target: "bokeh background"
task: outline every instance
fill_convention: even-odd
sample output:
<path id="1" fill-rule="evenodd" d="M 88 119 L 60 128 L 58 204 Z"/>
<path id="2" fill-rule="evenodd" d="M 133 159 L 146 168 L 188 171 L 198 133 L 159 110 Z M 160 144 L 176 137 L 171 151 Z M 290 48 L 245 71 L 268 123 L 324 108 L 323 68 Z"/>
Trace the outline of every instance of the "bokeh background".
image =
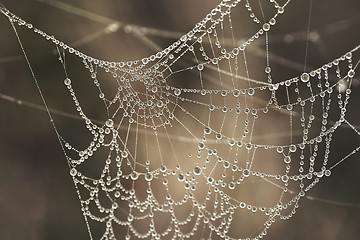
<path id="1" fill-rule="evenodd" d="M 0 127 L 0 240 L 41 239 L 89 239 L 73 184 L 68 172 L 68 167 L 46 113 L 39 108 L 42 103 L 13 31 L 6 17 L 0 15 Z M 190 29 L 216 5 L 217 1 L 159 0 L 118 1 L 112 0 L 100 1 L 90 0 L 66 1 L 2 0 L 3 4 L 10 10 L 35 26 L 90 55 L 102 59 L 118 60 L 137 59 L 155 52 L 157 47 L 164 48 Z M 319 66 L 339 56 L 360 44 L 360 2 L 356 0 L 292 0 L 284 15 L 279 18 L 278 23 L 271 34 L 270 51 L 283 61 L 282 72 L 278 77 L 287 78 L 300 73 L 304 65 L 306 38 L 309 46 L 307 61 L 308 69 Z M 357 239 L 360 235 L 360 154 L 355 154 L 337 167 L 330 178 L 326 178 L 311 191 L 310 195 L 320 199 L 303 199 L 295 216 L 286 222 L 277 222 L 269 231 L 266 239 L 306 239 L 310 240 Z M 62 84 L 61 70 L 47 42 L 33 33 L 22 28 L 19 32 L 29 54 L 33 68 L 40 74 L 42 87 L 49 106 L 70 113 L 71 102 L 63 99 L 68 93 L 58 90 L 55 79 Z M 344 126 L 337 134 L 333 144 L 333 152 L 339 160 L 360 144 L 360 137 Z M 360 127 L 360 80 L 355 78 L 351 101 L 348 108 L 347 119 L 356 126 Z M 57 123 L 69 136 L 74 132 L 76 120 L 59 117 Z M 132 31 L 131 24 L 154 29 L 169 30 L 159 32 L 154 30 L 145 37 Z M 101 113 L 95 107 L 87 109 L 94 118 L 100 118 Z M 91 101 L 92 95 L 85 91 L 78 94 Z M 114 20 L 120 21 L 123 25 L 107 28 Z M 312 5 L 311 13 L 310 34 L 307 33 L 310 9 Z M 74 12 L 70 5 L 83 10 Z M 242 24 L 240 19 L 235 24 Z"/>

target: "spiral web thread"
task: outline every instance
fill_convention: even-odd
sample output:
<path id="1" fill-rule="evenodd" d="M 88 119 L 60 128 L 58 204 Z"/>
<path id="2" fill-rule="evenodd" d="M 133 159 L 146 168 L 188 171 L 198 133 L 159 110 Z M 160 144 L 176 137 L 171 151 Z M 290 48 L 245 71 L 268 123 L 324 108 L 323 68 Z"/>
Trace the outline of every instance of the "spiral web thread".
<path id="1" fill-rule="evenodd" d="M 273 0 L 267 1 L 274 14 L 267 20 L 252 8 L 249 1 L 229 1 L 223 1 L 190 31 L 168 47 L 147 58 L 125 62 L 109 62 L 88 56 L 36 28 L 13 14 L 2 6 L 0 11 L 8 17 L 16 32 L 15 24 L 27 27 L 55 44 L 65 73 L 64 84 L 70 94 L 79 115 L 83 120 L 91 136 L 87 147 L 80 149 L 76 148 L 76 143 L 70 143 L 58 132 L 49 110 L 48 112 L 70 168 L 70 174 L 75 184 L 90 237 L 94 240 L 92 224 L 98 222 L 102 224 L 101 239 L 137 238 L 172 239 L 200 238 L 257 239 L 264 237 L 276 219 L 286 220 L 292 217 L 299 206 L 299 202 L 322 178 L 330 176 L 333 168 L 360 150 L 360 145 L 343 158 L 335 161 L 331 159 L 331 145 L 334 134 L 341 124 L 346 124 L 360 136 L 360 132 L 346 120 L 346 112 L 356 68 L 359 62 L 358 53 L 359 46 L 317 69 L 283 81 L 277 81 L 272 78 L 271 59 L 267 53 L 264 73 L 253 74 L 247 55 L 247 48 L 258 41 L 264 41 L 268 53 L 268 34 L 290 1 L 280 4 Z M 67 71 L 66 56 L 75 55 L 80 59 L 97 89 L 99 98 L 103 103 L 108 117 L 104 124 L 94 123 L 82 109 L 73 86 L 74 79 Z M 261 138 L 264 123 L 277 113 L 286 118 L 284 124 L 289 131 L 286 140 L 269 143 Z M 235 39 L 236 31 L 232 15 L 236 8 L 245 8 L 256 29 L 248 39 L 240 43 Z M 105 94 L 101 79 L 105 77 L 111 78 L 116 86 L 116 95 Z M 46 107 L 46 103 L 19 37 L 16 33 Z M 257 195 L 259 191 L 274 191 L 276 196 Z M 87 166 L 95 162 L 98 168 L 96 172 Z M 262 77 L 265 81 L 255 80 L 251 76 Z M 257 224 L 247 225 L 248 219 Z"/>

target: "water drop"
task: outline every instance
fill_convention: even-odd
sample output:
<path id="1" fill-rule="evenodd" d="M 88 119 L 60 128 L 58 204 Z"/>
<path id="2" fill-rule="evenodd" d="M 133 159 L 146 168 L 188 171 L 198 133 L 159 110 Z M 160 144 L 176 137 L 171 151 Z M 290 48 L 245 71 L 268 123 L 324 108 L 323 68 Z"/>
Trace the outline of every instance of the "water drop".
<path id="1" fill-rule="evenodd" d="M 112 205 L 112 209 L 117 209 L 118 208 L 118 204 L 115 202 L 113 202 Z"/>
<path id="2" fill-rule="evenodd" d="M 250 150 L 252 148 L 252 144 L 251 143 L 247 143 L 245 146 L 247 150 Z"/>
<path id="3" fill-rule="evenodd" d="M 249 88 L 247 91 L 248 95 L 252 96 L 253 95 L 255 94 L 255 90 L 253 88 Z"/>
<path id="4" fill-rule="evenodd" d="M 72 83 L 71 82 L 70 78 L 66 78 L 64 81 L 64 83 L 67 87 L 68 86 Z"/>
<path id="5" fill-rule="evenodd" d="M 149 172 L 145 174 L 145 180 L 150 182 L 153 178 L 153 174 Z"/>
<path id="6" fill-rule="evenodd" d="M 197 67 L 198 70 L 201 71 L 204 69 L 204 65 L 202 64 L 198 64 Z"/>
<path id="7" fill-rule="evenodd" d="M 73 167 L 70 171 L 70 175 L 74 177 L 75 175 L 76 177 L 77 172 L 78 171 L 74 168 Z"/>
<path id="8" fill-rule="evenodd" d="M 303 83 L 304 81 L 304 83 L 309 81 L 310 78 L 308 73 L 303 73 L 300 78 Z"/>
<path id="9" fill-rule="evenodd" d="M 160 170 L 163 174 L 164 173 L 167 171 L 167 167 L 164 165 L 163 164 L 160 168 Z"/>
<path id="10" fill-rule="evenodd" d="M 239 207 L 243 209 L 246 208 L 247 204 L 246 206 L 246 203 L 242 202 L 240 202 L 239 206 L 241 206 Z"/>
<path id="11" fill-rule="evenodd" d="M 197 167 L 194 167 L 193 171 L 195 175 L 200 175 L 202 171 L 200 167 L 199 166 L 195 166 Z"/>
<path id="12" fill-rule="evenodd" d="M 349 52 L 348 53 L 347 52 L 345 56 L 346 58 L 347 59 L 351 59 L 352 58 L 352 54 L 353 53 Z"/>
<path id="13" fill-rule="evenodd" d="M 283 175 L 281 179 L 284 183 L 287 182 L 288 182 L 289 178 L 287 175 Z"/>
<path id="14" fill-rule="evenodd" d="M 160 108 L 164 106 L 164 105 L 163 101 L 159 100 L 157 103 L 157 107 Z"/>
<path id="15" fill-rule="evenodd" d="M 355 71 L 352 69 L 348 71 L 348 76 L 349 78 L 353 78 L 355 74 Z"/>
<path id="16" fill-rule="evenodd" d="M 233 96 L 235 97 L 239 97 L 240 93 L 240 90 L 239 89 L 235 89 L 233 92 Z"/>
<path id="17" fill-rule="evenodd" d="M 289 146 L 289 151 L 291 152 L 295 152 L 297 148 L 296 145 L 292 144 Z"/>
<path id="18" fill-rule="evenodd" d="M 250 175 L 250 171 L 248 169 L 244 169 L 243 172 L 243 176 L 245 177 L 249 177 Z"/>
<path id="19" fill-rule="evenodd" d="M 269 22 L 271 26 L 272 25 L 275 25 L 276 24 L 276 20 L 273 18 L 271 18 Z"/>
<path id="20" fill-rule="evenodd" d="M 135 171 L 131 173 L 131 179 L 133 180 L 137 180 L 139 176 L 138 172 Z"/>
<path id="21" fill-rule="evenodd" d="M 179 96 L 181 94 L 181 90 L 179 89 L 175 89 L 174 91 L 174 95 L 177 96 Z"/>
<path id="22" fill-rule="evenodd" d="M 185 180 L 185 176 L 183 174 L 179 174 L 178 176 L 178 180 L 182 182 L 183 181 Z"/>
<path id="23" fill-rule="evenodd" d="M 121 154 L 122 158 L 126 158 L 128 156 L 128 152 L 126 151 L 122 151 Z"/>
<path id="24" fill-rule="evenodd" d="M 121 194 L 120 193 L 119 191 L 116 191 L 114 195 L 116 198 L 119 198 Z"/>
<path id="25" fill-rule="evenodd" d="M 210 134 L 211 132 L 211 128 L 209 127 L 205 127 L 204 130 L 205 135 L 206 134 Z"/>
<path id="26" fill-rule="evenodd" d="M 269 23 L 265 23 L 263 26 L 263 30 L 265 31 L 269 31 L 271 26 L 270 25 Z"/>
<path id="27" fill-rule="evenodd" d="M 112 119 L 108 119 L 105 124 L 106 124 L 107 127 L 112 127 L 114 123 Z"/>
<path id="28" fill-rule="evenodd" d="M 286 156 L 284 159 L 284 161 L 287 165 L 288 164 L 291 162 L 291 157 L 290 156 Z"/>

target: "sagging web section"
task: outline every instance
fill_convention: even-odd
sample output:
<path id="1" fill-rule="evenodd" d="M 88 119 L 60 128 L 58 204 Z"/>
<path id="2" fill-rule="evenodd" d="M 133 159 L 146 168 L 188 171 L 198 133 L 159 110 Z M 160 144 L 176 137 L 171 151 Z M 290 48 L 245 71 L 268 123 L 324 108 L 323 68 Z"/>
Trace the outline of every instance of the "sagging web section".
<path id="1" fill-rule="evenodd" d="M 351 94 L 351 87 L 359 61 L 358 47 L 317 69 L 283 81 L 274 80 L 269 55 L 269 33 L 290 1 L 281 4 L 272 0 L 266 3 L 272 11 L 271 18 L 265 18 L 262 8 L 255 10 L 250 1 L 223 1 L 190 31 L 167 48 L 143 59 L 124 62 L 109 62 L 88 56 L 27 23 L 2 7 L 1 11 L 8 17 L 16 32 L 15 23 L 27 27 L 55 44 L 64 74 L 64 86 L 68 91 L 78 114 L 82 118 L 90 136 L 86 147 L 81 148 L 61 135 L 60 131 L 53 125 L 64 151 L 78 193 L 90 238 L 111 239 L 131 238 L 178 239 L 188 238 L 257 239 L 264 237 L 276 219 L 289 219 L 295 214 L 301 198 L 323 178 L 331 175 L 331 170 L 348 157 L 359 151 L 360 147 L 355 148 L 346 158 L 335 161 L 331 159 L 331 145 L 334 133 L 341 124 L 348 124 L 356 133 L 360 134 L 346 119 L 346 110 Z M 102 101 L 107 116 L 103 124 L 94 123 L 82 108 L 83 104 L 78 98 L 74 82 L 83 80 L 72 76 L 66 63 L 68 58 L 77 58 L 79 65 L 88 71 L 88 77 L 97 89 L 98 98 Z M 237 27 L 233 20 L 233 12 L 238 8 L 245 9 L 255 29 L 249 38 L 239 43 L 236 37 Z M 258 41 L 265 41 L 267 55 L 264 68 L 260 71 L 252 68 L 246 49 Z M 286 137 L 270 141 L 260 137 L 265 132 L 286 129 Z M 113 92 L 106 91 L 104 79 L 112 79 Z M 92 229 L 100 227 L 102 231 L 101 236 L 95 236 Z M 32 73 L 33 71 L 23 46 L 22 48 Z M 34 73 L 33 77 L 46 104 Z M 279 115 L 282 127 L 275 125 Z"/>

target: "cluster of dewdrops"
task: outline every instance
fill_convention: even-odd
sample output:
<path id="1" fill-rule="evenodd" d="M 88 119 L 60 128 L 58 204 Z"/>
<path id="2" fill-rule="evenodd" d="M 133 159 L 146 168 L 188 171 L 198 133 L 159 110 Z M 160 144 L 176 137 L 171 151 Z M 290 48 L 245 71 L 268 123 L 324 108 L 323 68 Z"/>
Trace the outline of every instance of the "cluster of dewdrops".
<path id="1" fill-rule="evenodd" d="M 212 111 L 235 111 L 237 115 L 243 113 L 257 119 L 259 112 L 266 114 L 271 108 L 284 109 L 292 111 L 295 106 L 304 106 L 314 103 L 318 98 L 323 99 L 324 105 L 321 121 L 321 131 L 317 137 L 309 139 L 308 134 L 313 126 L 315 115 L 304 116 L 300 119 L 303 129 L 302 142 L 283 146 L 253 144 L 229 137 L 204 124 L 204 137 L 198 144 L 199 153 L 206 150 L 207 162 L 202 166 L 196 165 L 192 171 L 185 172 L 178 166 L 173 170 L 164 165 L 157 169 L 151 171 L 149 166 L 150 162 L 146 162 L 148 172 L 141 172 L 134 170 L 128 174 L 124 174 L 121 169 L 122 164 L 129 164 L 130 153 L 126 149 L 122 149 L 118 141 L 118 132 L 112 119 L 108 119 L 103 126 L 97 126 L 90 121 L 82 111 L 79 103 L 71 86 L 71 81 L 68 77 L 64 81 L 72 96 L 79 113 L 85 120 L 87 126 L 94 137 L 88 148 L 79 152 L 79 159 L 71 161 L 73 168 L 69 171 L 76 184 L 80 184 L 89 191 L 89 198 L 81 200 L 84 215 L 93 220 L 106 223 L 105 235 L 110 239 L 115 237 L 112 229 L 114 224 L 129 226 L 141 217 L 131 214 L 135 209 L 145 214 L 140 218 L 154 218 L 154 211 L 167 212 L 172 216 L 170 228 L 161 233 L 157 233 L 154 222 L 150 224 L 148 232 L 140 234 L 134 227 L 129 227 L 130 231 L 126 238 L 130 238 L 130 233 L 138 238 L 152 237 L 158 240 L 171 233 L 180 238 L 188 238 L 196 234 L 200 225 L 204 224 L 219 236 L 226 239 L 236 209 L 241 208 L 254 213 L 261 212 L 268 217 L 262 230 L 255 239 L 265 236 L 269 227 L 275 222 L 276 218 L 285 219 L 292 217 L 299 205 L 299 200 L 313 187 L 317 184 L 322 177 L 331 175 L 331 171 L 327 165 L 333 133 L 345 118 L 345 112 L 351 90 L 341 91 L 333 91 L 344 81 L 348 81 L 354 77 L 354 72 L 352 64 L 352 52 L 345 55 L 309 73 L 303 73 L 300 77 L 285 81 L 269 86 L 246 89 L 220 90 L 203 90 L 167 88 L 160 85 L 166 83 L 160 80 L 158 87 L 164 94 L 164 98 L 171 97 L 176 98 L 180 101 L 197 101 L 181 97 L 183 91 L 205 96 L 209 94 L 220 95 L 225 98 L 230 94 L 236 98 L 243 94 L 251 97 L 258 91 L 268 91 L 273 92 L 282 87 L 288 88 L 293 84 L 304 84 L 313 95 L 305 99 L 301 98 L 300 89 L 296 88 L 294 92 L 299 94 L 298 99 L 285 105 L 276 105 L 276 93 L 269 102 L 274 103 L 262 109 L 233 107 L 211 104 L 202 104 L 198 107 L 205 107 Z M 227 195 L 225 189 L 233 190 L 250 176 L 279 180 L 283 181 L 283 189 L 286 193 L 289 181 L 298 182 L 300 189 L 290 201 L 280 202 L 271 207 L 256 206 L 243 201 L 238 201 Z M 262 148 L 275 151 L 284 156 L 285 174 L 269 174 L 238 166 L 237 162 L 231 162 L 219 156 L 216 150 L 207 147 L 206 140 L 213 137 L 218 141 L 226 141 L 230 147 L 244 148 L 248 150 Z M 78 171 L 75 167 L 92 156 L 95 151 L 104 146 L 108 147 L 116 156 L 115 160 L 118 168 L 115 177 L 111 177 L 109 173 L 112 159 L 108 158 L 102 173 L 99 179 L 93 179 Z M 174 175 L 183 185 L 187 192 L 181 200 L 175 201 L 171 195 L 167 195 L 165 203 L 159 202 L 154 194 L 150 183 L 155 179 L 161 179 L 168 192 L 169 183 L 168 178 Z M 228 181 L 225 176 L 216 179 L 204 174 L 211 157 L 215 158 L 225 168 L 241 176 L 235 181 Z M 138 199 L 135 188 L 127 189 L 122 183 L 124 179 L 136 180 L 143 178 L 150 184 L 147 190 L 148 198 L 144 201 Z M 328 127 L 328 114 L 331 104 L 331 98 L 324 98 L 334 92 L 338 92 L 338 104 L 341 112 L 339 120 L 332 126 Z M 204 202 L 198 202 L 194 195 L 197 185 L 196 176 L 204 176 L 210 189 Z M 190 201 L 194 204 L 193 210 L 185 221 L 178 220 L 174 213 L 174 206 L 182 206 Z M 131 210 L 125 220 L 118 219 L 115 213 L 119 206 L 118 199 L 127 202 Z M 319 144 L 325 141 L 323 165 L 319 171 L 315 171 L 315 162 L 319 149 Z M 292 154 L 300 152 L 299 174 L 290 175 Z M 105 191 L 113 200 L 111 207 L 107 208 L 102 205 L 98 197 L 99 191 Z M 214 202 L 217 214 L 213 215 L 206 210 L 207 202 L 213 194 L 222 199 Z M 335 67 L 339 82 L 332 85 L 329 81 L 328 71 Z M 189 233 L 180 232 L 180 226 L 189 224 L 195 219 L 195 224 Z M 348 73 L 341 75 L 339 64 L 344 61 L 348 61 Z M 90 205 L 94 201 L 99 212 L 107 214 L 107 217 L 98 217 Z M 312 153 L 309 159 L 305 159 L 304 151 L 308 145 L 312 145 Z M 218 227 L 211 223 L 218 219 L 226 219 Z M 142 81 L 152 75 L 147 72 L 146 77 L 136 76 L 137 81 Z M 120 97 L 115 99 L 120 105 L 125 106 L 124 98 Z M 319 83 L 316 91 L 311 83 L 317 79 Z M 244 137 L 249 132 L 245 122 Z M 108 142 L 104 141 L 107 135 L 112 137 Z M 303 183 L 305 179 L 311 180 L 309 184 Z M 290 209 L 290 213 L 285 214 L 281 212 Z M 97 78 L 93 77 L 94 83 L 97 84 Z M 308 164 L 306 173 L 303 167 Z M 153 115 L 148 117 L 155 118 L 160 116 Z M 68 149 L 74 149 L 67 143 Z M 128 117 L 132 117 L 131 112 Z M 152 92 L 156 95 L 157 91 Z M 104 97 L 101 93 L 100 98 Z M 156 128 L 161 126 L 152 126 Z"/>
<path id="2" fill-rule="evenodd" d="M 104 239 L 115 239 L 114 224 L 128 227 L 127 240 L 132 235 L 138 238 L 149 238 L 160 239 L 172 233 L 175 238 L 190 238 L 195 235 L 201 226 L 206 226 L 219 237 L 230 240 L 228 233 L 236 210 L 243 209 L 253 213 L 260 212 L 267 216 L 262 229 L 253 239 L 259 239 L 266 235 L 267 231 L 277 218 L 287 219 L 293 216 L 299 206 L 299 200 L 325 176 L 331 176 L 331 170 L 328 161 L 333 133 L 345 119 L 346 109 L 351 92 L 350 88 L 339 89 L 355 76 L 351 52 L 311 72 L 302 74 L 298 77 L 277 83 L 243 89 L 199 89 L 177 88 L 168 85 L 161 69 L 168 69 L 187 52 L 194 52 L 196 47 L 200 52 L 203 61 L 187 69 L 203 72 L 209 64 L 215 65 L 220 61 L 226 59 L 234 59 L 254 41 L 267 32 L 276 24 L 276 17 L 284 12 L 285 5 L 281 6 L 274 0 L 270 0 L 278 12 L 267 22 L 263 22 L 256 17 L 248 1 L 245 5 L 251 19 L 260 26 L 258 31 L 245 42 L 229 50 L 221 44 L 216 28 L 241 0 L 222 2 L 198 24 L 180 39 L 160 52 L 140 60 L 124 62 L 110 62 L 97 59 L 86 55 L 47 34 L 9 12 L 2 9 L 11 21 L 27 27 L 65 50 L 82 58 L 85 66 L 89 71 L 95 84 L 99 89 L 99 98 L 104 101 L 107 108 L 116 103 L 130 123 L 155 130 L 169 126 L 175 117 L 175 107 L 192 117 L 192 113 L 180 106 L 179 102 L 188 102 L 213 112 L 245 114 L 243 138 L 238 139 L 228 136 L 206 124 L 202 123 L 204 129 L 203 138 L 197 142 L 198 154 L 206 152 L 206 160 L 204 165 L 197 165 L 190 171 L 184 172 L 179 165 L 172 169 L 164 165 L 156 169 L 150 169 L 150 160 L 145 163 L 146 172 L 133 169 L 130 173 L 123 173 L 123 165 L 131 167 L 136 160 L 120 141 L 118 129 L 114 119 L 110 118 L 101 126 L 93 123 L 82 110 L 69 76 L 63 81 L 69 91 L 79 115 L 83 118 L 87 128 L 93 136 L 87 148 L 79 150 L 63 139 L 64 145 L 68 150 L 75 151 L 78 155 L 77 159 L 67 156 L 70 166 L 70 173 L 77 187 L 81 186 L 89 192 L 86 196 L 79 195 L 84 216 L 88 219 L 104 223 L 105 227 Z M 290 112 L 297 106 L 303 107 L 300 123 L 303 130 L 301 142 L 283 146 L 254 144 L 246 138 L 249 133 L 249 119 L 256 119 L 262 114 L 268 113 L 270 109 L 285 109 Z M 271 207 L 259 206 L 230 197 L 226 192 L 234 189 L 250 177 L 256 177 L 279 180 L 283 183 L 283 191 L 287 193 L 289 182 L 299 182 L 299 189 L 292 199 L 285 202 L 280 201 Z M 207 146 L 207 140 L 214 140 L 218 142 L 226 142 L 228 146 L 249 151 L 260 148 L 270 151 L 274 151 L 282 156 L 285 167 L 285 174 L 274 174 L 259 172 L 247 166 L 239 166 L 237 160 L 228 160 L 219 155 L 217 150 Z M 239 100 L 234 106 L 230 105 L 197 100 L 194 97 L 215 95 L 224 98 L 252 97 L 263 91 L 270 91 L 271 98 L 266 106 L 257 108 L 241 106 Z M 168 193 L 165 203 L 158 201 L 150 183 L 155 179 L 161 179 L 166 191 L 170 192 L 169 180 L 173 176 L 187 191 L 181 200 L 176 200 Z M 110 150 L 109 156 L 104 158 L 105 163 L 99 178 L 93 178 L 80 171 L 79 166 L 93 156 L 99 149 L 104 147 Z M 118 92 L 114 99 L 108 100 L 101 88 L 94 66 L 111 73 L 118 83 Z M 312 104 L 319 99 L 324 102 L 319 135 L 313 138 L 307 137 L 317 116 L 313 114 L 305 115 L 305 106 Z M 300 88 L 296 87 L 293 93 L 299 95 L 295 102 L 279 105 L 276 96 L 278 88 L 289 88 L 293 86 L 306 86 L 306 91 L 311 92 L 311 97 L 302 98 Z M 219 179 L 205 174 L 211 160 L 215 159 L 224 170 L 228 169 L 240 177 L 230 182 L 224 173 Z M 143 177 L 148 184 L 146 201 L 138 198 L 134 186 L 130 189 L 122 183 L 126 180 L 136 181 Z M 337 88 L 340 116 L 334 125 L 329 127 L 328 119 L 331 102 L 330 96 Z M 155 227 L 155 212 L 166 212 L 171 216 L 169 228 L 159 234 Z M 204 177 L 209 188 L 205 201 L 199 202 L 195 196 L 198 184 L 197 179 L 200 176 Z M 184 206 L 188 201 L 192 203 L 193 209 L 185 220 L 178 220 L 174 212 L 175 207 Z M 215 40 L 215 47 L 221 53 L 217 56 L 211 57 L 204 46 L 203 38 L 210 34 Z M 151 219 L 148 232 L 139 233 L 133 223 L 137 220 L 147 218 Z M 319 145 L 325 141 L 324 155 L 321 170 L 316 170 L 315 164 L 319 151 Z M 122 219 L 116 213 L 120 207 L 120 202 L 126 202 L 129 210 L 126 218 Z M 298 174 L 289 174 L 295 153 L 299 154 Z M 146 94 L 134 90 L 131 86 L 131 81 L 138 81 L 146 86 Z M 339 83 L 329 83 L 328 69 L 336 68 L 336 73 Z M 111 206 L 104 206 L 99 197 L 99 192 L 105 192 L 111 201 Z M 340 72 L 339 64 L 344 61 L 348 61 L 348 71 L 345 75 Z M 181 232 L 181 226 L 194 223 L 192 229 L 186 233 Z M 212 205 L 215 212 L 208 212 L 207 207 L 211 198 L 216 198 Z M 311 155 L 306 160 L 304 151 L 312 145 Z M 316 78 L 319 82 L 315 91 L 312 83 Z M 271 75 L 271 68 L 267 65 L 264 72 Z M 147 65 L 158 61 L 152 68 L 146 69 Z M 115 175 L 112 169 L 114 160 L 116 168 Z M 214 224 L 217 220 L 221 220 L 219 225 Z M 132 214 L 139 211 L 142 215 Z M 310 180 L 306 185 L 305 179 Z"/>
<path id="3" fill-rule="evenodd" d="M 263 24 L 255 34 L 246 41 L 230 50 L 227 50 L 221 43 L 214 30 L 219 24 L 223 22 L 225 17 L 230 15 L 231 12 L 242 0 L 223 0 L 219 5 L 214 8 L 211 12 L 190 31 L 165 49 L 145 58 L 138 60 L 123 62 L 111 62 L 94 58 L 73 48 L 72 47 L 41 30 L 33 27 L 33 25 L 20 18 L 3 7 L 0 10 L 8 17 L 11 22 L 15 22 L 21 26 L 25 26 L 67 51 L 95 64 L 99 64 L 99 66 L 112 67 L 112 68 L 116 66 L 120 68 L 127 67 L 133 67 L 137 70 L 142 68 L 149 63 L 157 61 L 166 57 L 172 59 L 175 55 L 169 54 L 175 50 L 180 52 L 184 47 L 188 51 L 192 51 L 193 47 L 186 44 L 189 41 L 193 41 L 202 44 L 204 35 L 205 36 L 212 33 L 217 40 L 216 40 L 215 46 L 221 50 L 222 55 L 217 57 L 209 57 L 202 46 L 200 49 L 204 57 L 205 62 L 198 64 L 197 69 L 202 70 L 205 64 L 211 63 L 215 64 L 222 59 L 228 59 L 238 55 L 242 51 L 249 45 L 266 32 L 268 32 L 272 26 L 276 24 L 276 19 L 278 15 L 283 14 L 286 6 L 290 1 L 288 1 L 283 5 L 278 4 L 275 0 L 269 0 L 277 10 L 276 14 L 267 22 L 263 23 L 257 18 L 251 8 L 250 4 L 246 2 L 245 6 L 250 13 L 250 17 L 258 24 Z M 125 27 L 128 32 L 133 27 L 129 25 Z M 118 27 L 114 29 L 118 31 Z"/>

